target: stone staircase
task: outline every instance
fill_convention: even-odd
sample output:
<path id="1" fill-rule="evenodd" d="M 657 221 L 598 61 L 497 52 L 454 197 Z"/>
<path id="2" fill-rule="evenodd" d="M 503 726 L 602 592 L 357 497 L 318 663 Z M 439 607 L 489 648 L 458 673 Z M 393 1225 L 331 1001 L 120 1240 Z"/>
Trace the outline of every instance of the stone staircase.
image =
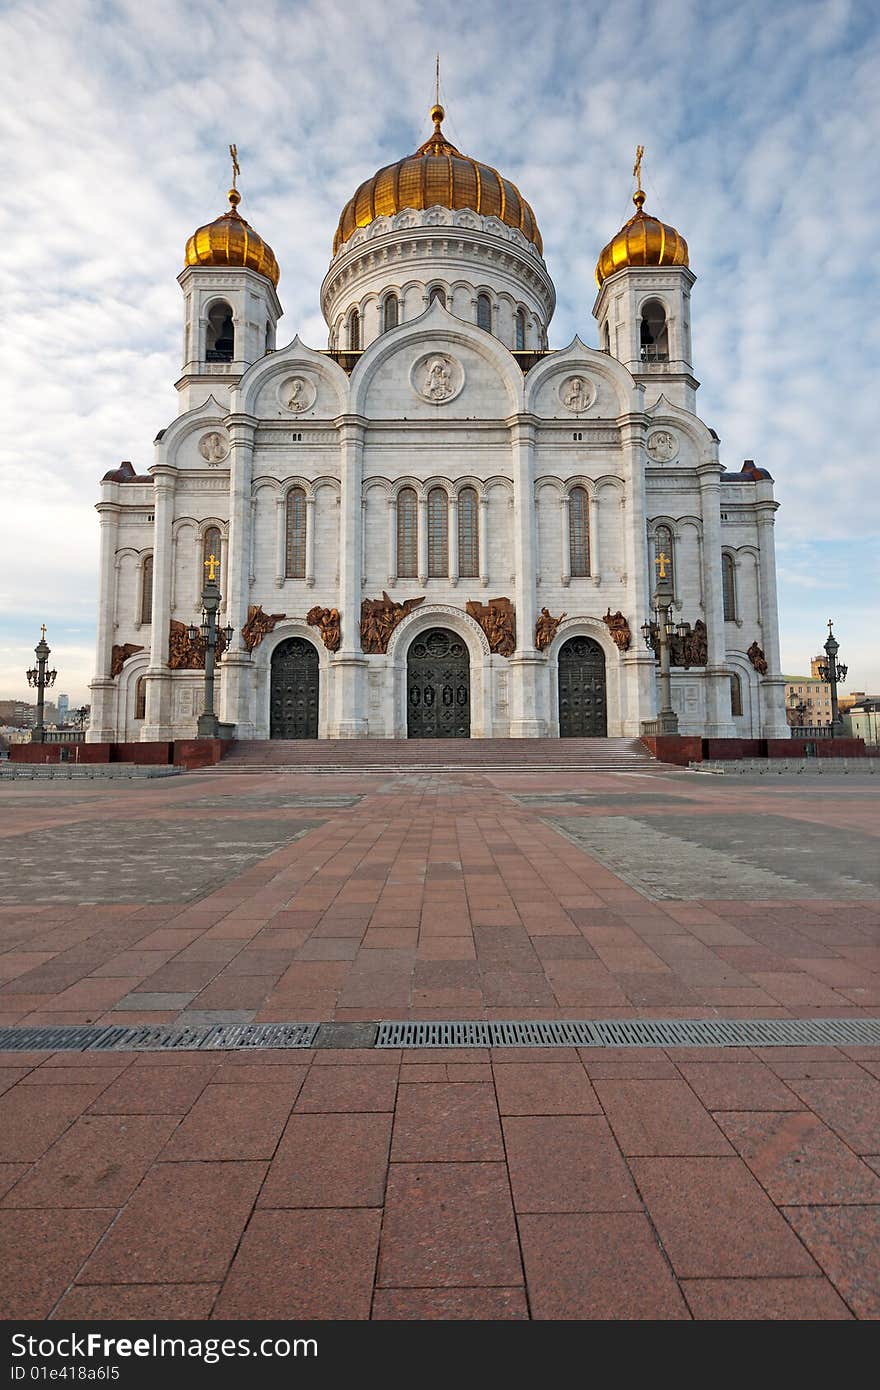
<path id="1" fill-rule="evenodd" d="M 400 740 L 378 739 L 336 740 L 260 740 L 237 742 L 219 765 L 211 770 L 214 774 L 249 773 L 256 771 L 325 773 L 352 772 L 360 773 L 509 772 L 537 771 L 546 772 L 639 772 L 660 766 L 640 741 L 626 738 L 590 739 L 480 739 Z"/>

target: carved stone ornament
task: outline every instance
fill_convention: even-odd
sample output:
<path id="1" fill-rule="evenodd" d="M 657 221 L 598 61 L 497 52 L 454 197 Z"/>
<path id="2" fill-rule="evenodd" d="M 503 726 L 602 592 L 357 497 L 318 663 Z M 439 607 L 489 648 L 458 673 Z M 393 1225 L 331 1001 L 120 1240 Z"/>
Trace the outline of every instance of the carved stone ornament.
<path id="1" fill-rule="evenodd" d="M 466 611 L 481 627 L 488 641 L 491 652 L 508 658 L 514 652 L 516 645 L 514 605 L 507 597 L 490 599 L 485 605 L 477 601 L 467 601 Z"/>
<path id="2" fill-rule="evenodd" d="M 260 605 L 251 605 L 248 609 L 247 619 L 242 628 L 242 640 L 248 652 L 253 651 L 274 628 L 278 621 L 286 617 L 284 613 L 272 614 L 266 614 Z"/>
<path id="3" fill-rule="evenodd" d="M 754 669 L 761 675 L 765 675 L 768 670 L 768 664 L 763 650 L 757 641 L 753 641 L 747 651 L 747 654 Z"/>
<path id="4" fill-rule="evenodd" d="M 565 408 L 575 414 L 581 414 L 589 408 L 595 398 L 595 391 L 589 380 L 582 376 L 577 375 L 565 378 L 559 388 L 559 399 Z"/>
<path id="5" fill-rule="evenodd" d="M 206 639 L 199 634 L 193 643 L 189 639 L 187 625 L 173 618 L 170 622 L 169 637 L 169 650 L 168 667 L 173 670 L 183 669 L 200 670 L 205 668 Z M 222 629 L 218 628 L 216 633 L 215 662 L 219 662 L 227 643 Z"/>
<path id="6" fill-rule="evenodd" d="M 619 610 L 612 615 L 609 607 L 603 619 L 616 646 L 622 651 L 628 651 L 631 645 L 631 631 L 627 620 Z"/>
<path id="7" fill-rule="evenodd" d="M 676 634 L 672 636 L 670 644 L 670 666 L 688 669 L 695 666 L 706 666 L 708 656 L 707 629 L 705 623 L 698 619 L 686 636 L 682 638 Z M 655 633 L 650 640 L 655 656 L 659 656 L 659 640 Z"/>
<path id="8" fill-rule="evenodd" d="M 668 429 L 656 429 L 647 437 L 647 451 L 651 459 L 658 463 L 668 462 L 675 458 L 678 452 L 678 443 L 675 437 Z"/>
<path id="9" fill-rule="evenodd" d="M 442 405 L 448 403 L 458 396 L 464 385 L 464 372 L 460 363 L 446 353 L 432 352 L 422 356 L 416 361 L 411 372 L 411 382 L 416 393 L 424 400 L 432 404 Z"/>
<path id="10" fill-rule="evenodd" d="M 313 406 L 316 397 L 316 390 L 312 382 L 299 374 L 284 380 L 278 390 L 278 398 L 284 409 L 298 415 Z"/>
<path id="11" fill-rule="evenodd" d="M 111 651 L 111 659 L 110 674 L 112 678 L 116 678 L 121 673 L 124 663 L 133 655 L 144 650 L 143 646 L 132 644 L 114 644 Z"/>
<path id="12" fill-rule="evenodd" d="M 375 654 L 384 654 L 387 650 L 388 642 L 393 631 L 406 615 L 425 601 L 424 596 L 407 600 L 401 603 L 395 601 L 384 591 L 381 599 L 363 599 L 361 607 L 361 644 L 363 652 Z"/>
<path id="13" fill-rule="evenodd" d="M 536 622 L 535 633 L 535 645 L 538 650 L 543 651 L 547 649 L 553 640 L 560 624 L 567 615 L 565 611 L 557 617 L 552 616 L 547 608 L 543 607 Z"/>
<path id="14" fill-rule="evenodd" d="M 198 448 L 199 452 L 210 466 L 217 466 L 227 458 L 229 453 L 229 445 L 227 437 L 219 431 L 211 431 L 200 438 Z"/>
<path id="15" fill-rule="evenodd" d="M 341 639 L 341 623 L 339 610 L 335 608 L 326 608 L 316 605 L 310 609 L 306 617 L 306 623 L 318 627 L 323 644 L 327 650 L 334 652 L 338 650 Z"/>

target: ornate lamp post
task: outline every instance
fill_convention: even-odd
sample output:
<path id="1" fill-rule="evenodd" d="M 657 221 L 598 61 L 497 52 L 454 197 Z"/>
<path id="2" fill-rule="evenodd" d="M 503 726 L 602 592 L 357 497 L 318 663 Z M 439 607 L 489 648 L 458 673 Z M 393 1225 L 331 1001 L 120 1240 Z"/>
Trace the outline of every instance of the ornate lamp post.
<path id="1" fill-rule="evenodd" d="M 839 710 L 837 689 L 838 683 L 845 682 L 848 671 L 848 665 L 838 663 L 839 644 L 833 635 L 832 620 L 828 620 L 829 635 L 824 645 L 827 660 L 818 666 L 820 678 L 830 684 L 832 710 L 831 737 L 839 736 L 842 722 Z"/>
<path id="2" fill-rule="evenodd" d="M 45 689 L 54 685 L 57 673 L 55 669 L 47 670 L 46 664 L 51 650 L 45 640 L 46 628 L 44 623 L 41 627 L 41 639 L 35 649 L 38 664 L 27 671 L 28 684 L 37 689 L 37 722 L 32 734 L 32 742 L 45 742 L 44 715 L 44 697 Z"/>
<path id="3" fill-rule="evenodd" d="M 678 720 L 671 701 L 671 643 L 677 629 L 672 617 L 673 595 L 669 556 L 661 551 L 655 561 L 658 573 L 653 599 L 655 617 L 643 624 L 641 629 L 647 648 L 659 651 L 660 669 L 661 708 L 656 720 L 647 722 L 651 727 L 644 726 L 646 732 L 661 735 L 678 733 Z M 678 626 L 678 636 L 686 636 L 690 626 L 683 623 Z"/>
<path id="4" fill-rule="evenodd" d="M 75 717 L 80 731 L 84 728 L 90 713 L 90 706 L 85 705 L 75 710 Z"/>
<path id="5" fill-rule="evenodd" d="M 222 596 L 215 576 L 219 562 L 212 553 L 205 562 L 207 574 L 202 594 L 203 613 L 200 629 L 193 624 L 188 629 L 189 641 L 194 644 L 201 635 L 205 642 L 204 709 L 198 720 L 198 737 L 217 737 L 219 732 L 219 721 L 214 709 L 214 689 L 216 658 L 216 649 L 218 638 L 217 616 Z M 227 644 L 231 639 L 233 630 L 230 624 L 221 630 Z"/>

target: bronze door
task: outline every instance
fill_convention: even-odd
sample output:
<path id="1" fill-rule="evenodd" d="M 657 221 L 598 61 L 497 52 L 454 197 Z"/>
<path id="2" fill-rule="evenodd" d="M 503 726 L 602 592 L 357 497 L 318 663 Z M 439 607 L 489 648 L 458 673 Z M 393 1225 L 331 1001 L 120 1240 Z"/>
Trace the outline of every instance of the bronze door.
<path id="1" fill-rule="evenodd" d="M 408 738 L 470 738 L 470 699 L 469 658 L 466 644 L 453 633 L 442 629 L 433 629 L 416 637 L 408 649 L 407 679 Z"/>
<path id="2" fill-rule="evenodd" d="M 281 739 L 306 739 L 318 737 L 319 665 L 317 652 L 310 642 L 294 637 L 279 644 L 272 655 L 270 706 L 270 737 Z"/>
<path id="3" fill-rule="evenodd" d="M 601 648 L 594 640 L 584 637 L 575 637 L 567 641 L 560 650 L 558 666 L 559 737 L 605 737 L 607 732 L 605 658 Z"/>

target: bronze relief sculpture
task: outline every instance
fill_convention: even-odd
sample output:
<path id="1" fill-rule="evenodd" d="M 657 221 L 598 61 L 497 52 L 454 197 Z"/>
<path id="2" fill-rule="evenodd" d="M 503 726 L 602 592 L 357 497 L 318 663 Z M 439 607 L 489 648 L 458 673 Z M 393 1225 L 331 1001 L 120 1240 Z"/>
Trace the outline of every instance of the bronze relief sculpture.
<path id="1" fill-rule="evenodd" d="M 335 608 L 326 608 L 316 605 L 310 609 L 306 617 L 307 624 L 318 627 L 323 644 L 327 650 L 334 652 L 338 650 L 341 639 L 341 622 L 339 610 Z"/>
<path id="2" fill-rule="evenodd" d="M 122 645 L 114 644 L 111 653 L 110 676 L 115 679 L 121 672 L 125 661 L 134 654 L 144 650 L 143 646 L 127 643 Z"/>
<path id="3" fill-rule="evenodd" d="M 757 641 L 753 641 L 747 651 L 748 657 L 754 669 L 761 675 L 767 674 L 768 669 L 768 663 L 763 650 Z"/>
<path id="4" fill-rule="evenodd" d="M 546 607 L 542 607 L 541 612 L 536 622 L 535 631 L 535 646 L 540 651 L 545 651 L 553 640 L 560 624 L 567 615 L 565 611 L 557 617 L 553 617 Z"/>
<path id="5" fill-rule="evenodd" d="M 260 605 L 251 605 L 248 609 L 248 617 L 242 629 L 242 640 L 248 652 L 253 651 L 274 628 L 277 622 L 285 618 L 287 614 L 266 614 Z"/>
<path id="6" fill-rule="evenodd" d="M 361 607 L 361 646 L 364 653 L 381 654 L 387 652 L 388 642 L 395 628 L 409 612 L 424 602 L 424 597 L 409 599 L 401 603 L 395 601 L 384 591 L 381 599 L 363 599 Z"/>
<path id="7" fill-rule="evenodd" d="M 490 651 L 506 657 L 512 655 L 516 646 L 514 605 L 507 597 L 490 599 L 485 605 L 477 601 L 467 601 L 466 612 L 479 624 L 488 640 Z"/>
<path id="8" fill-rule="evenodd" d="M 627 620 L 619 610 L 615 614 L 611 614 L 610 606 L 603 619 L 616 646 L 622 651 L 628 651 L 631 645 L 631 631 Z"/>

